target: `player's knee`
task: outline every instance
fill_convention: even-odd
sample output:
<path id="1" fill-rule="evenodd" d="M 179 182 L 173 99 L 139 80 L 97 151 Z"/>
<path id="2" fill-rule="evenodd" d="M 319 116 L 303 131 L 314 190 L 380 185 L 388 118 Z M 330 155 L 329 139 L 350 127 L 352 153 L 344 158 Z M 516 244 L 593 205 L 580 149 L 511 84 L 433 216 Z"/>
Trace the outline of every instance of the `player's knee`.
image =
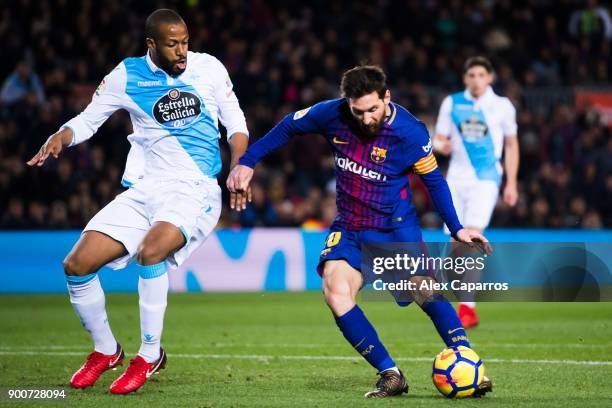
<path id="1" fill-rule="evenodd" d="M 159 246 L 152 243 L 143 242 L 138 248 L 137 257 L 137 261 L 142 265 L 149 265 L 156 264 L 163 261 L 167 255 Z"/>
<path id="2" fill-rule="evenodd" d="M 82 256 L 73 254 L 69 254 L 63 261 L 63 266 L 65 274 L 71 276 L 83 276 L 95 272 L 96 268 L 95 268 L 88 264 Z"/>
<path id="3" fill-rule="evenodd" d="M 433 288 L 433 283 L 436 280 L 428 276 L 415 276 L 410 279 L 411 282 L 413 282 L 416 289 L 411 292 L 412 297 L 419 306 L 423 306 L 424 304 L 433 300 L 439 295 Z"/>

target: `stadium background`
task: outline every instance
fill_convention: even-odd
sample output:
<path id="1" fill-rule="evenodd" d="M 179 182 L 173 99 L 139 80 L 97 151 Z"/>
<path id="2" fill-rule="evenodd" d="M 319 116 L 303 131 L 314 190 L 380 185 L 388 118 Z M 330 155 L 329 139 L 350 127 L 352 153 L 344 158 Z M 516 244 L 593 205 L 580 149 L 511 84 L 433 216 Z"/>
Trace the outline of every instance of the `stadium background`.
<path id="1" fill-rule="evenodd" d="M 612 28 L 609 10 L 591 1 L 529 1 L 518 4 L 508 1 L 459 2 L 415 1 L 340 1 L 288 2 L 242 1 L 109 2 L 54 0 L 34 1 L 22 0 L 3 4 L 0 16 L 0 34 L 6 40 L 0 50 L 0 79 L 0 225 L 6 271 L 19 270 L 33 278 L 25 281 L 22 274 L 2 273 L 1 292 L 64 291 L 60 260 L 79 235 L 58 230 L 80 230 L 95 213 L 123 190 L 120 181 L 129 144 L 125 136 L 132 132 L 128 114 L 117 111 L 90 141 L 66 150 L 58 161 L 52 160 L 42 168 L 29 168 L 24 163 L 59 125 L 86 107 L 99 80 L 125 57 L 144 54 L 143 21 L 155 6 L 172 6 L 187 18 L 191 50 L 209 52 L 226 63 L 255 141 L 288 112 L 301 109 L 323 99 L 337 97 L 340 73 L 362 61 L 380 64 L 387 71 L 393 98 L 426 122 L 431 134 L 442 97 L 462 88 L 461 68 L 465 58 L 477 54 L 490 56 L 496 68 L 495 91 L 510 98 L 518 110 L 520 148 L 519 203 L 512 209 L 499 200 L 488 234 L 497 241 L 610 241 L 612 221 L 612 106 L 610 49 Z M 173 286 L 174 290 L 316 289 L 321 285 L 313 267 L 326 230 L 335 216 L 333 159 L 323 137 L 303 135 L 259 164 L 253 186 L 253 203 L 242 213 L 230 212 L 225 188 L 220 230 L 190 261 L 182 283 Z M 423 185 L 417 177 L 412 178 L 414 202 L 429 240 L 445 241 L 440 220 Z M 108 275 L 108 290 L 136 290 L 136 279 L 128 272 Z M 227 268 L 237 271 L 224 285 L 210 285 L 205 276 L 228 275 Z M 223 186 L 227 175 L 228 145 L 221 139 L 225 167 L 218 178 Z M 35 241 L 37 256 L 25 265 L 22 261 Z M 256 229 L 260 227 L 302 227 L 294 230 Z M 224 259 L 214 267 L 201 259 Z"/>
<path id="2" fill-rule="evenodd" d="M 491 57 L 497 71 L 496 91 L 511 98 L 518 111 L 520 147 L 519 204 L 514 210 L 499 204 L 487 236 L 498 242 L 612 242 L 612 76 L 610 7 L 599 7 L 596 1 L 547 0 L 425 1 L 261 1 L 169 1 L 18 0 L 0 2 L 0 382 L 0 402 L 7 388 L 62 388 L 91 346 L 67 299 L 61 261 L 93 214 L 123 190 L 119 183 L 129 145 L 124 137 L 131 132 L 128 114 L 118 111 L 93 138 L 37 169 L 24 164 L 58 126 L 85 107 L 101 78 L 125 57 L 144 55 L 143 20 L 156 7 L 172 7 L 184 15 L 191 33 L 191 50 L 208 52 L 222 60 L 230 72 L 254 141 L 283 116 L 325 98 L 337 97 L 340 72 L 363 61 L 381 64 L 389 76 L 393 98 L 425 121 L 432 132 L 439 104 L 447 93 L 462 89 L 460 70 L 465 58 L 479 53 Z M 169 353 L 169 367 L 134 397 L 121 399 L 124 406 L 292 406 L 370 406 L 361 396 L 373 384 L 374 373 L 342 339 L 319 293 L 299 290 L 321 288 L 314 267 L 329 224 L 335 214 L 332 158 L 322 138 L 303 136 L 268 158 L 257 168 L 253 204 L 243 214 L 229 212 L 226 203 L 218 230 L 181 270 L 171 272 L 171 290 L 206 293 L 171 293 L 165 322 L 164 345 Z M 477 404 L 481 406 L 612 406 L 609 383 L 612 372 L 612 311 L 607 303 L 514 303 L 480 303 L 481 326 L 469 333 L 495 384 L 495 392 Z M 361 304 L 412 383 L 406 402 L 415 407 L 445 403 L 431 385 L 431 360 L 443 347 L 428 318 L 416 308 L 396 308 L 386 302 L 365 301 Z M 101 272 L 102 285 L 108 293 L 107 306 L 114 331 L 131 357 L 140 344 L 135 270 Z M 414 199 L 428 241 L 446 241 L 424 187 L 414 178 Z M 108 374 L 93 389 L 71 393 L 66 406 L 98 406 L 118 403 L 106 390 L 116 375 Z M 222 140 L 225 168 L 218 178 L 223 186 L 227 172 L 227 144 Z M 401 401 L 378 401 L 384 407 Z"/>

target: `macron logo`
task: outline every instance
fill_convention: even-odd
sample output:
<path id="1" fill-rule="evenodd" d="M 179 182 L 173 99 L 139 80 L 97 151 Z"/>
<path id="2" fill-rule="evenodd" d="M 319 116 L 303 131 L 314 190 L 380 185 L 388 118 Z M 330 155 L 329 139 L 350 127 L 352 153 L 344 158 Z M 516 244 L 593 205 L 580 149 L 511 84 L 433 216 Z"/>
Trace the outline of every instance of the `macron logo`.
<path id="1" fill-rule="evenodd" d="M 147 87 L 158 86 L 162 86 L 162 84 L 160 80 L 156 80 L 154 81 L 138 81 L 137 84 L 138 87 Z"/>
<path id="2" fill-rule="evenodd" d="M 432 143 L 431 139 L 430 139 L 427 145 L 421 147 L 425 153 L 429 153 L 430 152 L 432 147 Z"/>

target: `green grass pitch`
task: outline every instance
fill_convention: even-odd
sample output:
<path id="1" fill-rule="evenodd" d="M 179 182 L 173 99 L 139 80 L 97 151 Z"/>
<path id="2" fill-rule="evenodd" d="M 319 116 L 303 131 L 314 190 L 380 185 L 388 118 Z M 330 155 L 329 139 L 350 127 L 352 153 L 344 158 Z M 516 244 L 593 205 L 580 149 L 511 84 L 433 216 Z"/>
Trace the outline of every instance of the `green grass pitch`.
<path id="1" fill-rule="evenodd" d="M 105 373 L 95 386 L 86 390 L 69 390 L 67 401 L 38 403 L 44 406 L 119 406 L 278 407 L 306 407 L 467 406 L 494 407 L 549 406 L 612 407 L 612 307 L 605 303 L 546 304 L 542 303 L 480 303 L 482 325 L 468 332 L 474 347 L 483 359 L 495 391 L 480 400 L 446 400 L 435 390 L 430 377 L 433 357 L 444 347 L 429 319 L 416 305 L 402 309 L 389 302 L 362 301 L 362 306 L 389 350 L 407 376 L 410 384 L 410 394 L 398 398 L 372 401 L 361 396 L 375 384 L 375 372 L 343 339 L 319 293 L 269 293 L 242 294 L 170 294 L 163 340 L 168 356 L 168 367 L 136 393 L 128 396 L 109 395 L 108 386 L 119 375 L 118 371 Z M 90 348 L 88 334 L 82 329 L 66 295 L 0 296 L 0 388 L 42 388 L 66 386 L 71 375 L 82 363 Z M 139 345 L 138 297 L 134 294 L 109 294 L 107 303 L 112 329 L 131 359 Z M 11 405 L 22 407 L 35 404 L 19 402 Z M 0 406 L 11 406 L 5 399 L 0 399 Z"/>

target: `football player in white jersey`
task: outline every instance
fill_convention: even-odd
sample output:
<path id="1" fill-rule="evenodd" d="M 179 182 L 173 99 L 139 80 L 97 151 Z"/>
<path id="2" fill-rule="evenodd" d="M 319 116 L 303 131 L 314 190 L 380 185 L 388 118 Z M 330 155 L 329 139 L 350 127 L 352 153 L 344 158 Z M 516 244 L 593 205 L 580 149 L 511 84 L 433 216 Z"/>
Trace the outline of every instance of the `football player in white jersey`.
<path id="1" fill-rule="evenodd" d="M 518 200 L 517 179 L 519 164 L 519 148 L 517 136 L 516 110 L 508 98 L 497 95 L 491 87 L 494 77 L 492 63 L 486 58 L 478 56 L 470 58 L 464 63 L 463 78 L 466 89 L 446 97 L 441 105 L 437 121 L 433 143 L 434 151 L 445 156 L 450 155 L 449 169 L 446 177 L 460 222 L 466 227 L 480 233 L 488 226 L 497 201 L 504 171 L 505 179 L 502 195 L 504 203 L 510 206 L 515 206 Z M 459 316 L 465 328 L 473 327 L 478 324 L 479 319 L 475 309 L 474 294 L 461 294 L 459 310 Z M 500 164 L 503 153 L 503 166 Z"/>
<path id="2" fill-rule="evenodd" d="M 80 238 L 63 262 L 71 304 L 94 341 L 94 350 L 69 382 L 77 389 L 92 386 L 103 372 L 122 364 L 125 354 L 111 331 L 105 308 L 105 297 L 96 272 L 105 265 L 118 270 L 134 260 L 139 273 L 138 289 L 140 313 L 141 347 L 125 371 L 110 387 L 111 393 L 124 394 L 139 389 L 149 376 L 165 366 L 167 357 L 161 346 L 161 339 L 168 287 L 167 269 L 179 266 L 213 231 L 221 212 L 221 191 L 215 178 L 221 167 L 218 120 L 226 127 L 234 165 L 249 145 L 246 122 L 225 67 L 211 55 L 187 51 L 189 38 L 185 22 L 175 11 L 160 8 L 147 18 L 145 27 L 147 54 L 139 58 L 126 58 L 103 80 L 86 109 L 49 138 L 28 164 L 32 166 L 42 166 L 50 155 L 57 158 L 64 148 L 84 141 L 91 137 L 108 117 L 117 110 L 126 109 L 130 115 L 134 131 L 130 138 L 133 147 L 130 154 L 141 156 L 128 159 L 124 183 L 133 183 L 128 190 L 119 195 L 90 220 Z M 244 207 L 249 192 L 231 194 L 233 206 Z M 134 164 L 134 175 L 130 168 Z"/>

